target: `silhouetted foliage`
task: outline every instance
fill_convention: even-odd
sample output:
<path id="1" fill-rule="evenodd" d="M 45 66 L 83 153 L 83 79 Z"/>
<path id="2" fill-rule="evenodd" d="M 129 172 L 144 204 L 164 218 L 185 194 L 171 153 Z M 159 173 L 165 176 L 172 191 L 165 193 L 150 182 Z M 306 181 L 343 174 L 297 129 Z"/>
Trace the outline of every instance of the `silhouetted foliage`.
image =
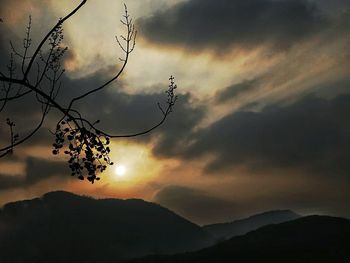
<path id="1" fill-rule="evenodd" d="M 123 138 L 139 136 L 150 132 L 160 126 L 171 112 L 177 98 L 174 93 L 176 88 L 174 77 L 170 76 L 170 84 L 167 93 L 166 107 L 164 108 L 158 103 L 159 108 L 163 115 L 159 123 L 146 130 L 132 134 L 116 135 L 107 133 L 95 127 L 99 120 L 91 122 L 78 111 L 75 107 L 76 102 L 81 100 L 94 93 L 103 89 L 118 79 L 126 67 L 130 55 L 135 47 L 137 31 L 125 5 L 125 13 L 121 21 L 127 33 L 116 38 L 119 47 L 125 56 L 119 58 L 122 65 L 114 77 L 97 87 L 69 99 L 66 107 L 56 99 L 62 84 L 61 79 L 65 71 L 62 67 L 62 59 L 68 48 L 63 46 L 63 24 L 77 12 L 88 0 L 84 0 L 73 10 L 67 16 L 60 18 L 56 25 L 45 35 L 33 52 L 31 52 L 32 42 L 31 36 L 32 20 L 30 16 L 23 43 L 23 51 L 18 51 L 10 41 L 11 49 L 10 60 L 7 66 L 7 72 L 0 72 L 0 82 L 2 86 L 0 93 L 0 113 L 5 108 L 8 102 L 19 99 L 29 94 L 35 94 L 37 102 L 41 105 L 41 119 L 34 129 L 26 135 L 19 134 L 15 129 L 15 123 L 8 118 L 6 122 L 10 131 L 10 143 L 4 147 L 0 147 L 0 157 L 12 153 L 14 148 L 28 140 L 41 128 L 49 112 L 53 109 L 57 110 L 63 115 L 57 122 L 54 134 L 55 138 L 52 152 L 55 156 L 63 150 L 65 154 L 69 156 L 69 166 L 72 172 L 71 176 L 76 176 L 82 180 L 86 177 L 91 183 L 100 179 L 97 175 L 105 170 L 108 165 L 112 165 L 109 155 L 110 151 L 109 144 L 111 138 Z"/>

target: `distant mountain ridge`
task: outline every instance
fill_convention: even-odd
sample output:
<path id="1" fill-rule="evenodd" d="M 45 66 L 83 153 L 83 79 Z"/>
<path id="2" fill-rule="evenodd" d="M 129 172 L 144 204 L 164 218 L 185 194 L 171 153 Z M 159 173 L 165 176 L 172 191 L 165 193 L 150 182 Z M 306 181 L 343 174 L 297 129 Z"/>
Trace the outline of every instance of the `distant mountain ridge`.
<path id="1" fill-rule="evenodd" d="M 150 256 L 129 261 L 129 263 L 216 263 L 218 262 L 223 263 L 239 262 L 254 263 L 258 262 L 281 263 L 346 263 L 350 262 L 350 220 L 342 218 L 338 218 L 326 216 L 309 216 L 279 224 L 266 226 L 242 236 L 238 236 L 208 248 L 205 248 L 199 251 L 166 256 Z"/>
<path id="2" fill-rule="evenodd" d="M 79 262 L 90 263 L 118 262 L 133 257 L 159 253 L 172 253 L 199 249 L 213 243 L 210 236 L 198 226 L 179 216 L 169 210 L 158 205 L 137 199 L 124 200 L 112 199 L 95 199 L 76 195 L 66 192 L 59 191 L 46 194 L 41 198 L 36 198 L 32 200 L 20 201 L 7 204 L 0 211 L 0 263 L 34 262 L 38 263 L 45 262 Z"/>
<path id="3" fill-rule="evenodd" d="M 9 203 L 0 210 L 0 263 L 7 263 L 64 263 L 68 262 L 101 263 L 123 262 L 152 263 L 180 262 L 185 263 L 198 262 L 202 263 L 249 262 L 289 263 L 318 262 L 350 263 L 350 220 L 323 216 L 311 216 L 302 218 L 297 214 L 289 210 L 280 210 L 267 212 L 229 223 L 209 225 L 201 227 L 156 204 L 139 199 L 95 199 L 61 191 L 47 193 L 40 198 Z M 223 242 L 217 243 L 219 236 L 222 240 L 222 236 L 239 235 Z M 290 221 L 278 225 L 278 221 Z"/>
<path id="4" fill-rule="evenodd" d="M 290 210 L 274 210 L 254 215 L 247 218 L 242 219 L 227 223 L 214 224 L 203 226 L 203 229 L 209 233 L 218 240 L 223 239 L 227 239 L 235 236 L 242 235 L 266 225 L 272 224 L 276 224 L 296 219 L 302 216 Z"/>

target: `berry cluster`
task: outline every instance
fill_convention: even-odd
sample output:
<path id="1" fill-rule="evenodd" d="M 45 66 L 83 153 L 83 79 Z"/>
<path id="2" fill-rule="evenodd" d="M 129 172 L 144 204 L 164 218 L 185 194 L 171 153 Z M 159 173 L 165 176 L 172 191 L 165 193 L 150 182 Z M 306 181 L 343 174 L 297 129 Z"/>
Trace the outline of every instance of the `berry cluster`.
<path id="1" fill-rule="evenodd" d="M 88 130 L 83 127 L 77 127 L 72 120 L 68 119 L 62 121 L 57 125 L 55 134 L 56 138 L 53 147 L 53 154 L 57 155 L 63 147 L 65 149 L 64 153 L 70 156 L 68 163 L 71 170 L 71 175 L 76 176 L 81 180 L 85 180 L 85 176 L 92 184 L 96 180 L 101 180 L 97 175 L 97 173 L 105 171 L 108 165 L 113 165 L 109 157 L 110 149 L 108 145 L 110 144 L 110 139 L 96 130 Z M 66 148 L 65 142 L 67 142 Z"/>

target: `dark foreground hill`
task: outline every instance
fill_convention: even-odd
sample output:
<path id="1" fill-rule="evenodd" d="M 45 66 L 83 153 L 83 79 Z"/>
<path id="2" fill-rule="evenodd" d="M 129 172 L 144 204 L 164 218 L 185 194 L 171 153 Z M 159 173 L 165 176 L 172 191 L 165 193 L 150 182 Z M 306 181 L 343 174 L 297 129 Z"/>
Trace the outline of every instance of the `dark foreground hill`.
<path id="1" fill-rule="evenodd" d="M 194 263 L 257 262 L 282 263 L 314 263 L 319 262 L 346 263 L 350 262 L 350 220 L 323 216 L 310 216 L 276 225 L 270 225 L 251 232 L 243 236 L 238 236 L 214 246 L 199 251 L 169 256 L 151 256 L 137 260 L 130 261 L 130 263 Z"/>
<path id="2" fill-rule="evenodd" d="M 217 239 L 227 239 L 236 236 L 245 234 L 253 230 L 255 230 L 263 226 L 271 224 L 276 224 L 296 219 L 302 217 L 291 210 L 274 210 L 276 211 L 271 211 L 255 215 L 249 217 L 244 219 L 238 220 L 228 223 L 214 224 L 203 226 L 204 231 L 205 230 Z"/>
<path id="3" fill-rule="evenodd" d="M 96 200 L 91 198 L 78 196 L 67 192 L 53 192 L 45 195 L 41 198 L 7 204 L 0 212 L 0 263 L 15 263 L 20 262 L 33 263 L 78 262 L 91 263 L 118 262 L 129 258 L 157 253 L 170 253 L 181 252 L 203 248 L 212 242 L 209 235 L 198 226 L 190 222 L 168 210 L 158 205 L 140 200 L 124 200 L 110 199 Z"/>

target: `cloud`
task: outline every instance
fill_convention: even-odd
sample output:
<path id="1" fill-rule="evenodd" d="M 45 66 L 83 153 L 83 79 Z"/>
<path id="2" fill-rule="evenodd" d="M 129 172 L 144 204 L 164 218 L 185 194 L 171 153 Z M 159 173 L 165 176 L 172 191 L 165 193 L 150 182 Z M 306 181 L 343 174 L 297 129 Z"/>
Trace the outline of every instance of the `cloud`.
<path id="1" fill-rule="evenodd" d="M 22 186 L 24 185 L 24 180 L 19 176 L 8 175 L 0 174 L 0 191 L 2 190 L 6 190 Z"/>
<path id="2" fill-rule="evenodd" d="M 123 91 L 123 81 L 112 84 L 110 87 L 84 99 L 81 103 L 77 103 L 77 107 L 82 115 L 87 117 L 92 122 L 99 120 L 101 121 L 98 127 L 107 132 L 120 135 L 134 133 L 148 129 L 159 122 L 163 116 L 157 105 L 158 101 L 165 109 L 167 97 L 165 92 L 169 83 L 164 83 L 164 85 L 157 85 L 150 87 L 141 88 L 142 93 L 133 94 L 129 94 Z M 206 111 L 206 106 L 195 100 L 191 94 L 187 93 L 178 93 L 178 98 L 172 112 L 164 124 L 148 135 L 134 138 L 140 142 L 149 142 L 152 138 L 157 138 L 158 142 L 154 150 L 155 153 L 161 153 L 166 148 L 175 152 L 176 141 L 184 139 L 195 126 L 204 118 Z M 92 75 L 76 79 L 65 78 L 64 87 L 61 91 L 60 98 L 61 101 L 67 101 L 67 98 L 71 97 L 98 86 L 111 74 L 104 69 Z M 146 90 L 157 90 L 157 92 L 147 93 Z"/>
<path id="3" fill-rule="evenodd" d="M 311 2 L 318 4 L 321 9 L 326 12 L 328 12 L 331 14 L 344 12 L 343 11 L 346 9 L 350 7 L 350 4 L 348 0 L 331 0 L 333 1 L 325 0 L 311 0 Z"/>
<path id="4" fill-rule="evenodd" d="M 232 99 L 233 99 L 242 94 L 255 90 L 259 85 L 259 81 L 258 79 L 255 79 L 251 80 L 245 80 L 239 83 L 231 85 L 217 92 L 215 98 L 216 103 L 223 103 L 227 102 Z"/>
<path id="5" fill-rule="evenodd" d="M 7 190 L 15 188 L 23 187 L 27 187 L 48 179 L 57 178 L 60 180 L 67 180 L 71 177 L 69 175 L 70 173 L 67 162 L 57 161 L 52 161 L 36 158 L 30 157 L 26 159 L 26 164 L 25 175 L 10 175 L 0 174 L 0 190 Z"/>
<path id="6" fill-rule="evenodd" d="M 226 169 L 243 165 L 252 171 L 266 171 L 275 168 L 299 169 L 307 173 L 334 176 L 347 176 L 350 169 L 348 150 L 350 146 L 350 138 L 348 134 L 350 127 L 348 119 L 350 112 L 350 95 L 340 95 L 332 99 L 323 99 L 310 95 L 288 106 L 272 106 L 264 108 L 261 112 L 235 112 L 226 116 L 209 127 L 200 131 L 194 135 L 198 140 L 184 151 L 184 158 L 196 158 L 208 154 L 214 154 L 215 160 L 206 165 L 205 172 L 210 173 L 221 171 Z"/>
<path id="7" fill-rule="evenodd" d="M 51 161 L 35 158 L 28 158 L 26 162 L 27 162 L 26 171 L 26 183 L 29 184 L 34 184 L 45 179 L 57 176 L 64 176 L 68 177 L 70 172 L 67 162 L 55 161 Z"/>
<path id="8" fill-rule="evenodd" d="M 186 144 L 190 138 L 190 136 L 194 131 L 196 127 L 205 117 L 208 109 L 207 106 L 201 103 L 196 103 L 193 99 L 190 94 L 182 94 L 179 98 L 175 106 L 173 114 L 161 128 L 155 132 L 155 136 L 160 135 L 153 149 L 153 154 L 159 157 L 168 157 L 175 156 L 181 152 L 182 148 L 181 144 Z"/>
<path id="9" fill-rule="evenodd" d="M 165 104 L 167 98 L 165 92 L 169 83 L 142 88 L 136 87 L 142 92 L 137 94 L 129 94 L 124 91 L 124 80 L 120 79 L 111 84 L 108 88 L 98 92 L 75 104 L 77 109 L 81 112 L 83 116 L 92 121 L 101 120 L 100 128 L 112 134 L 120 135 L 134 133 L 148 129 L 159 122 L 163 116 L 157 106 L 158 102 Z M 193 97 L 188 94 L 181 94 L 172 114 L 168 118 L 164 125 L 158 129 L 150 136 L 144 136 L 136 139 L 145 143 L 158 136 L 161 141 L 155 151 L 162 151 L 162 148 L 174 146 L 173 142 L 195 126 L 203 116 L 205 110 L 203 106 L 193 105 Z M 30 94 L 22 98 L 8 103 L 2 113 L 1 123 L 9 116 L 16 124 L 16 130 L 21 138 L 33 130 L 40 121 L 41 115 L 41 105 L 37 102 L 35 94 Z M 67 106 L 71 98 L 78 96 L 103 84 L 119 70 L 116 66 L 110 66 L 98 70 L 90 74 L 74 78 L 70 75 L 64 75 L 62 82 L 62 87 L 56 100 L 62 105 Z M 24 145 L 30 146 L 39 145 L 51 145 L 54 139 L 49 130 L 54 131 L 57 121 L 62 115 L 53 109 L 48 115 L 42 129 Z M 22 43 L 11 27 L 6 26 L 3 30 L 6 34 L 0 34 L 0 60 L 6 62 L 0 64 L 1 69 L 5 67 L 9 59 L 8 38 L 13 40 L 16 45 Z M 0 145 L 7 145 L 9 136 L 8 126 L 2 125 L 0 129 Z M 61 64 L 74 63 L 74 51 L 69 51 Z M 158 92 L 147 93 L 148 88 Z M 21 65 L 17 64 L 17 70 Z M 5 93 L 1 92 L 0 96 Z"/>
<path id="10" fill-rule="evenodd" d="M 100 120 L 99 128 L 113 135 L 120 135 L 131 134 L 146 130 L 158 123 L 163 116 L 157 105 L 159 101 L 165 108 L 167 98 L 165 93 L 168 83 L 161 85 L 150 87 L 151 90 L 158 90 L 158 92 L 152 93 L 146 93 L 147 87 L 141 89 L 145 93 L 129 94 L 124 91 L 122 80 L 112 84 L 112 85 L 106 89 L 94 94 L 75 104 L 74 109 L 78 109 L 82 116 L 93 122 Z M 153 132 L 147 135 L 135 138 L 139 142 L 148 142 L 157 137 L 158 143 L 155 145 L 154 152 L 159 155 L 170 150 L 174 153 L 176 152 L 177 141 L 185 139 L 191 130 L 204 118 L 206 107 L 194 100 L 193 96 L 188 93 L 180 94 L 172 113 L 163 125 Z M 17 101 L 9 103 L 6 107 L 4 112 L 4 116 L 9 117 L 16 122 L 16 132 L 23 136 L 29 132 L 38 123 L 41 116 L 41 109 L 34 96 L 29 95 Z M 89 75 L 74 79 L 67 75 L 63 80 L 63 84 L 57 100 L 62 105 L 68 105 L 70 99 L 81 94 L 98 87 L 110 77 L 112 71 L 114 72 L 116 68 L 108 67 Z M 32 138 L 26 144 L 27 146 L 44 145 L 51 145 L 55 137 L 48 130 L 54 131 L 57 120 L 62 116 L 56 111 L 52 111 L 48 116 L 42 129 Z M 7 127 L 2 127 L 0 134 L 3 134 L 2 138 L 9 138 Z M 1 140 L 2 146 L 9 142 Z M 23 117 L 24 110 L 26 114 L 24 119 Z"/>
<path id="11" fill-rule="evenodd" d="M 235 216 L 235 212 L 239 211 L 239 207 L 232 202 L 215 197 L 204 191 L 188 187 L 187 187 L 173 185 L 162 188 L 154 197 L 154 201 L 173 210 L 191 221 L 201 224 L 205 224 L 225 220 L 231 216 L 231 218 Z"/>
<path id="12" fill-rule="evenodd" d="M 138 21 L 141 33 L 146 39 L 154 43 L 184 46 L 193 50 L 202 49 L 212 49 L 218 51 L 226 50 L 232 47 L 239 47 L 250 48 L 265 44 L 271 45 L 278 49 L 284 49 L 289 47 L 295 43 L 318 32 L 328 24 L 327 18 L 321 15 L 316 5 L 308 1 L 294 0 L 285 0 L 281 1 L 267 0 L 238 0 L 234 1 L 228 0 L 220 0 L 216 1 L 208 0 L 188 0 L 175 5 L 168 9 L 159 11 L 152 16 L 147 18 L 143 18 Z"/>

